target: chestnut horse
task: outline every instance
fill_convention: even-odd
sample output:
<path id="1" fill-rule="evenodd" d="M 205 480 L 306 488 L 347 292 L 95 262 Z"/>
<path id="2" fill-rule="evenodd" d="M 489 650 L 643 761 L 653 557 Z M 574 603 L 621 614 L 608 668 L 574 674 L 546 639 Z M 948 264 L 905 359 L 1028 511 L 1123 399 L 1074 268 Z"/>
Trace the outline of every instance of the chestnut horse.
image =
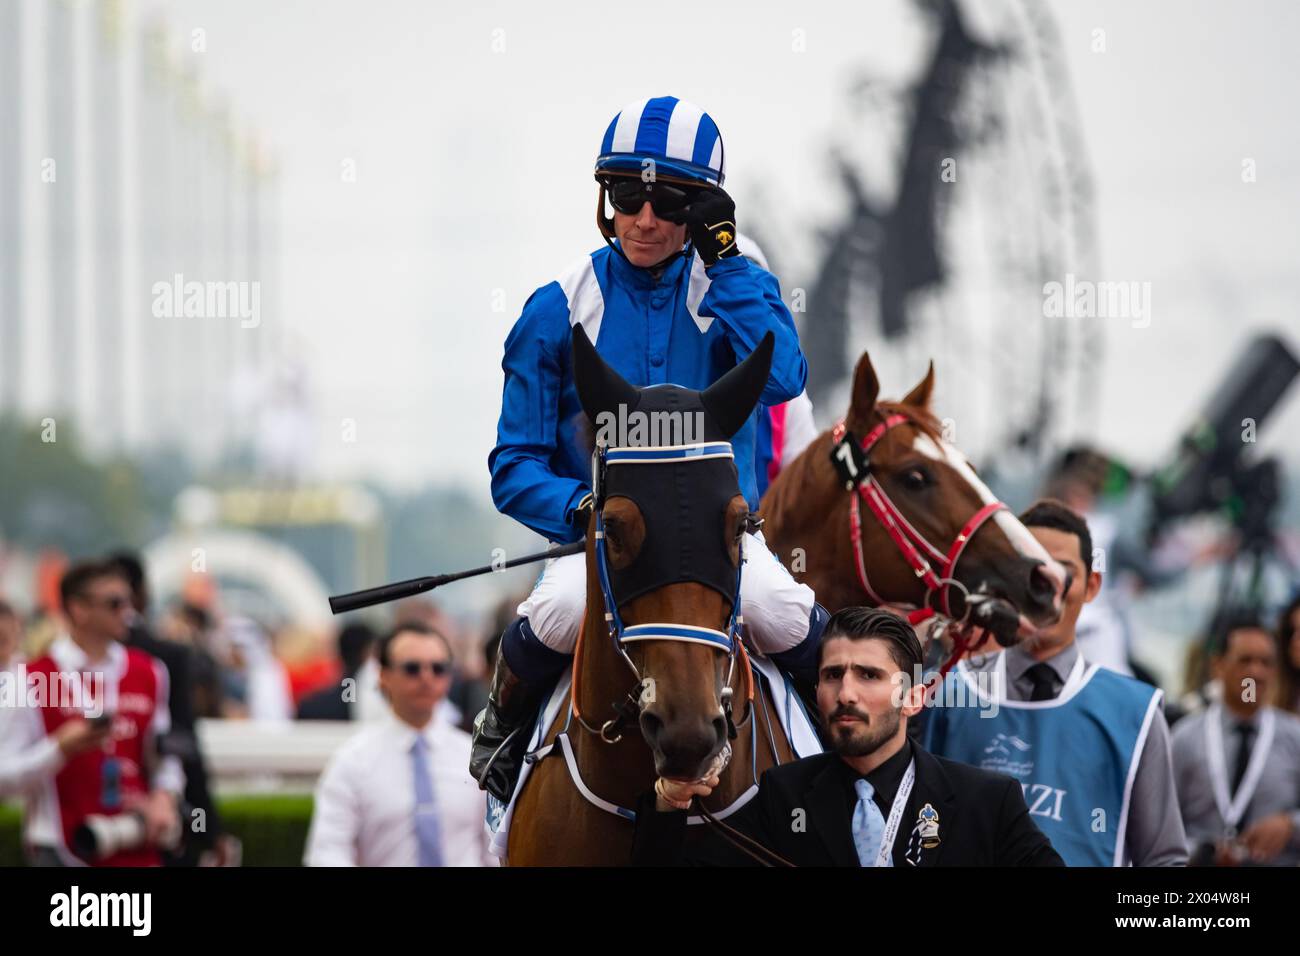
<path id="1" fill-rule="evenodd" d="M 657 776 L 694 780 L 719 771 L 720 783 L 703 805 L 718 815 L 751 792 L 765 768 L 795 759 L 770 694 L 752 672 L 733 608 L 739 595 L 740 552 L 753 518 L 740 491 L 728 440 L 749 417 L 769 376 L 772 334 L 745 360 L 702 393 L 667 384 L 639 390 L 603 362 L 578 325 L 573 335 L 574 379 L 582 405 L 594 424 L 618 409 L 700 415 L 704 423 L 702 444 L 649 447 L 621 440 L 598 448 L 593 485 L 598 500 L 586 540 L 587 610 L 573 661 L 571 699 L 551 725 L 515 803 L 507 843 L 507 865 L 626 865 L 630 859 L 637 799 L 651 790 Z"/>
<path id="2" fill-rule="evenodd" d="M 855 605 L 901 604 L 959 619 L 978 609 L 971 622 L 986 626 L 1004 645 L 1058 619 L 1065 573 L 1009 511 L 997 501 L 962 455 L 943 438 L 940 423 L 929 408 L 934 382 L 934 366 L 901 402 L 879 401 L 879 380 L 866 352 L 855 369 L 850 406 L 841 422 L 818 436 L 801 455 L 781 470 L 764 496 L 760 509 L 767 543 L 797 579 L 809 585 L 828 611 Z"/>

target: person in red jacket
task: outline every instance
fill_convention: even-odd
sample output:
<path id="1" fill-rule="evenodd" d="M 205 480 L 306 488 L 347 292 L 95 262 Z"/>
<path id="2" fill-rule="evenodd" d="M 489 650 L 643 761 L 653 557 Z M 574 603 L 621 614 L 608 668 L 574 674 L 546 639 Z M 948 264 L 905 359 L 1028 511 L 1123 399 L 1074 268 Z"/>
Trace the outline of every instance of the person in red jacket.
<path id="1" fill-rule="evenodd" d="M 26 755 L 20 785 L 27 797 L 23 839 L 31 862 L 40 865 L 148 866 L 161 863 L 158 847 L 175 842 L 179 834 L 178 799 L 184 788 L 184 774 L 176 757 L 159 757 L 155 741 L 170 728 L 167 670 L 156 658 L 121 643 L 126 634 L 131 606 L 129 584 L 119 569 L 110 564 L 88 562 L 73 565 L 62 578 L 59 592 L 69 632 L 54 640 L 46 654 L 27 665 L 25 713 L 15 729 L 25 737 L 20 751 Z M 66 724 L 98 717 L 110 728 L 101 745 L 70 754 L 57 743 Z"/>

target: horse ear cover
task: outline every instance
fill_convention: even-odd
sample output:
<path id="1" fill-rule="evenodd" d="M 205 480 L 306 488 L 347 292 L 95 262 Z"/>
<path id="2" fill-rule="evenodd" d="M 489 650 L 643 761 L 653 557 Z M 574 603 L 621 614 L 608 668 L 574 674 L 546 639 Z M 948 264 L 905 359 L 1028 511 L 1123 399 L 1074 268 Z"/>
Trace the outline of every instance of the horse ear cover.
<path id="1" fill-rule="evenodd" d="M 719 531 L 731 500 L 740 493 L 735 461 L 731 457 L 608 468 L 601 491 L 608 497 L 625 497 L 637 504 L 647 528 L 646 542 L 629 567 L 609 570 L 610 587 L 619 606 L 659 588 L 683 582 L 700 583 L 718 592 L 730 603 L 735 602 L 736 566 L 726 540 Z M 572 357 L 575 383 L 581 403 L 593 422 L 600 412 L 614 412 L 621 403 L 630 410 L 704 412 L 708 441 L 729 439 L 748 419 L 767 381 L 774 347 L 774 336 L 768 332 L 753 353 L 702 393 L 670 384 L 641 390 L 630 384 L 602 359 L 580 325 L 572 330 Z"/>
<path id="2" fill-rule="evenodd" d="M 768 381 L 774 349 L 774 334 L 769 331 L 750 355 L 700 394 L 701 402 L 715 422 L 728 437 L 733 436 L 747 421 Z"/>
<path id="3" fill-rule="evenodd" d="M 630 412 L 636 408 L 640 399 L 639 390 L 628 382 L 602 359 L 580 324 L 575 324 L 572 331 L 572 348 L 575 385 L 581 405 L 594 425 L 599 414 L 607 411 L 617 414 L 618 406 L 622 405 Z"/>

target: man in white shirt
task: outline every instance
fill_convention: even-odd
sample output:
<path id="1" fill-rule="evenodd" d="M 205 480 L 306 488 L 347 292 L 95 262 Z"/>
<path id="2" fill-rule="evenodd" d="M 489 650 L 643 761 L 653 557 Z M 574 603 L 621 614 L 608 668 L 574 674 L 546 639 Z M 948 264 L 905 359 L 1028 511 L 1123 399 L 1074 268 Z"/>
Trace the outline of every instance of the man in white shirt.
<path id="1" fill-rule="evenodd" d="M 18 615 L 7 602 L 0 598 L 0 799 L 21 794 L 29 784 L 43 779 L 59 761 L 60 754 L 63 760 L 102 745 L 108 737 L 108 728 L 96 726 L 84 719 L 73 719 L 60 726 L 54 737 L 42 737 L 33 745 L 25 744 L 28 734 L 16 723 L 27 718 L 25 712 L 27 689 L 25 662 L 20 652 L 22 625 Z"/>
<path id="2" fill-rule="evenodd" d="M 305 862 L 311 866 L 492 866 L 486 847 L 485 797 L 469 774 L 470 736 L 434 715 L 450 689 L 452 656 L 448 641 L 438 632 L 422 624 L 403 624 L 378 643 L 379 683 L 391 712 L 350 738 L 331 759 L 317 787 Z"/>

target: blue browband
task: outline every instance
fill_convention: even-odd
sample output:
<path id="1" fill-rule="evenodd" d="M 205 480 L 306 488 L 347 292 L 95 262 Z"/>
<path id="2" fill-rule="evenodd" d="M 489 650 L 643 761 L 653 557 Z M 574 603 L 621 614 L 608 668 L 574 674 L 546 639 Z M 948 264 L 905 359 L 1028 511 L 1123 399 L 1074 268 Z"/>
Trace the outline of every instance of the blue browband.
<path id="1" fill-rule="evenodd" d="M 628 626 L 624 629 L 620 639 L 624 643 L 649 640 L 674 640 L 683 642 L 698 643 L 719 647 L 729 652 L 731 648 L 731 640 L 728 635 L 710 628 L 687 625 L 649 624 Z"/>
<path id="2" fill-rule="evenodd" d="M 744 623 L 739 613 L 741 573 L 745 559 L 743 541 L 740 545 L 729 626 L 726 633 L 711 628 L 673 623 L 658 623 L 624 626 L 611 588 L 608 570 L 602 509 L 604 490 L 603 472 L 605 467 L 616 465 L 684 463 L 734 457 L 730 442 L 705 442 L 678 446 L 642 447 L 609 447 L 598 443 L 593 462 L 595 495 L 596 541 L 595 549 L 598 574 L 605 605 L 605 619 L 616 647 L 636 673 L 636 668 L 623 649 L 624 644 L 637 641 L 666 640 L 705 644 L 726 652 L 734 658 L 739 627 Z"/>
<path id="3" fill-rule="evenodd" d="M 605 451 L 604 460 L 606 465 L 623 464 L 648 464 L 668 462 L 685 462 L 721 458 L 734 458 L 731 444 L 727 442 L 712 442 L 678 446 L 638 447 L 618 447 L 610 448 Z"/>

